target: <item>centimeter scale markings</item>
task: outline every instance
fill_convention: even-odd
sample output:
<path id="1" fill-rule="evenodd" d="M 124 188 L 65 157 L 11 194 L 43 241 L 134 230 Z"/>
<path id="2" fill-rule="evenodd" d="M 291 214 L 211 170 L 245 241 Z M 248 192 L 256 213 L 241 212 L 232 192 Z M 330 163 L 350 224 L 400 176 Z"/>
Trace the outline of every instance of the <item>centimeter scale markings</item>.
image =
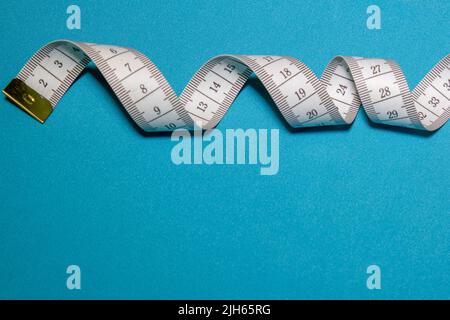
<path id="1" fill-rule="evenodd" d="M 198 70 L 179 97 L 175 93 L 160 71 L 147 57 L 134 49 L 116 46 L 60 40 L 48 44 L 35 53 L 18 75 L 3 91 L 12 101 L 42 123 L 46 120 L 64 94 L 90 61 L 94 62 L 132 119 L 145 131 L 170 131 L 180 128 L 192 129 L 196 127 L 207 129 L 215 127 L 222 118 L 251 74 L 255 73 L 267 90 L 286 121 L 293 127 L 301 127 L 351 124 L 362 104 L 371 121 L 384 124 L 433 131 L 444 125 L 450 116 L 450 54 L 439 61 L 411 93 L 404 76 L 397 63 L 391 60 L 356 57 L 336 57 L 329 63 L 320 79 L 303 63 L 293 57 L 266 55 L 221 55 L 210 60 Z"/>

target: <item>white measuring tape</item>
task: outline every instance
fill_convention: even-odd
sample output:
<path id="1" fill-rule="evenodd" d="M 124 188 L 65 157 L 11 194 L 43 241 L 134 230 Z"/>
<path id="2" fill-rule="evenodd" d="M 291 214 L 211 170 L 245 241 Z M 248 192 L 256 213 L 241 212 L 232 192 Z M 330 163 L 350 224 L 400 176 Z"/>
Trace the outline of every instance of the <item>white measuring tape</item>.
<path id="1" fill-rule="evenodd" d="M 194 124 L 205 129 L 214 128 L 222 118 L 251 74 L 255 73 L 262 82 L 287 122 L 293 127 L 302 127 L 349 124 L 353 122 L 361 103 L 372 122 L 432 131 L 438 129 L 450 118 L 450 54 L 443 58 L 425 77 L 411 94 L 404 76 L 397 63 L 391 60 L 338 56 L 329 63 L 320 79 L 303 63 L 293 57 L 265 55 L 223 55 L 215 57 L 202 66 L 190 81 L 179 98 L 156 66 L 143 54 L 133 49 L 124 47 L 60 40 L 48 44 L 35 53 L 13 81 L 5 88 L 4 93 L 18 105 L 38 120 L 44 122 L 67 90 L 90 61 L 94 62 L 132 119 L 145 131 L 170 131 L 179 128 L 193 129 Z"/>

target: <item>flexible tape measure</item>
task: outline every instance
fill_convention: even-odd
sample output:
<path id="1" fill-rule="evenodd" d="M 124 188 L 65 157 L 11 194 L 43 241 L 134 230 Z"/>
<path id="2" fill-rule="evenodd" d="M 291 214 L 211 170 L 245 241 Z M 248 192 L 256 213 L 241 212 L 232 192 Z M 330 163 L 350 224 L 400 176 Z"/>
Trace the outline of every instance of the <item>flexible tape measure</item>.
<path id="1" fill-rule="evenodd" d="M 175 93 L 160 71 L 147 57 L 134 49 L 117 46 L 60 40 L 47 44 L 35 53 L 18 75 L 3 91 L 16 104 L 42 123 L 47 119 L 63 95 L 90 61 L 94 62 L 132 119 L 145 131 L 170 131 L 180 128 L 192 129 L 196 126 L 205 129 L 214 128 L 222 118 L 251 74 L 255 73 L 267 90 L 286 121 L 294 128 L 303 127 L 351 124 L 362 104 L 368 116 L 373 122 L 431 131 L 438 129 L 450 118 L 450 54 L 437 63 L 411 93 L 404 76 L 397 63 L 391 60 L 341 56 L 335 58 L 329 63 L 320 79 L 303 63 L 293 57 L 266 55 L 221 55 L 211 59 L 198 70 L 179 97 Z"/>

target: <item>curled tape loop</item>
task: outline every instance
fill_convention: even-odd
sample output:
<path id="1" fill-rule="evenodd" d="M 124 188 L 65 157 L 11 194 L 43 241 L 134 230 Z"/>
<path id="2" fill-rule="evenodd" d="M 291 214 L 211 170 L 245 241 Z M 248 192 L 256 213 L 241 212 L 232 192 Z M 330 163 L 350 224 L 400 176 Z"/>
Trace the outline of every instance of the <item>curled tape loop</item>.
<path id="1" fill-rule="evenodd" d="M 53 108 L 89 62 L 94 62 L 132 119 L 145 131 L 169 131 L 181 128 L 193 129 L 194 125 L 207 129 L 216 126 L 228 109 L 251 74 L 255 73 L 267 90 L 286 121 L 294 128 L 301 127 L 352 124 L 361 104 L 371 121 L 384 124 L 433 131 L 445 124 L 450 115 L 450 54 L 439 61 L 411 93 L 404 76 L 397 63 L 391 60 L 340 56 L 335 58 L 329 63 L 320 79 L 303 63 L 293 57 L 266 55 L 220 55 L 210 60 L 198 70 L 178 98 L 160 71 L 146 56 L 131 48 L 60 40 L 48 44 L 39 50 L 22 69 L 17 78 L 50 102 Z"/>

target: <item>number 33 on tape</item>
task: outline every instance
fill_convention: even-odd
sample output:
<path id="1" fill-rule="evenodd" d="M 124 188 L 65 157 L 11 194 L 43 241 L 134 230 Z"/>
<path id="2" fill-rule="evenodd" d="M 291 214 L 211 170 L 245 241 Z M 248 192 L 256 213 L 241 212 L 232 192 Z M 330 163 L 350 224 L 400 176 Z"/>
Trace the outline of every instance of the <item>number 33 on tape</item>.
<path id="1" fill-rule="evenodd" d="M 187 85 L 179 98 L 162 74 L 148 58 L 134 49 L 116 46 L 60 40 L 47 44 L 34 54 L 18 75 L 3 91 L 12 101 L 42 123 L 47 119 L 63 95 L 90 61 L 94 62 L 132 119 L 145 131 L 170 131 L 180 128 L 191 129 L 196 126 L 205 129 L 214 128 L 222 118 L 251 74 L 255 73 L 267 90 L 286 121 L 293 127 L 352 124 L 361 104 L 372 122 L 432 131 L 444 126 L 450 115 L 450 54 L 437 63 L 411 93 L 405 78 L 397 63 L 391 60 L 358 57 L 338 56 L 329 63 L 320 79 L 303 63 L 293 57 L 266 55 L 222 55 L 212 58 L 200 68 Z"/>

